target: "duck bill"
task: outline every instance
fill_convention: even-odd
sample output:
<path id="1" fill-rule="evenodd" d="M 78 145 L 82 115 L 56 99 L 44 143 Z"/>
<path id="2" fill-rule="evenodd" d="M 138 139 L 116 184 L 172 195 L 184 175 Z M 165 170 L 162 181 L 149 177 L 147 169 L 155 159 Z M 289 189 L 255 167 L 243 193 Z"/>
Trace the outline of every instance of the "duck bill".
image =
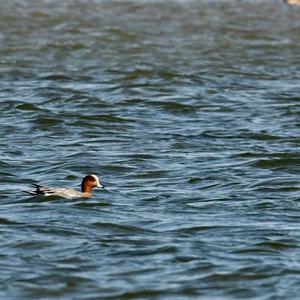
<path id="1" fill-rule="evenodd" d="M 102 189 L 104 189 L 106 187 L 100 183 L 98 183 L 97 186 L 98 187 Z"/>

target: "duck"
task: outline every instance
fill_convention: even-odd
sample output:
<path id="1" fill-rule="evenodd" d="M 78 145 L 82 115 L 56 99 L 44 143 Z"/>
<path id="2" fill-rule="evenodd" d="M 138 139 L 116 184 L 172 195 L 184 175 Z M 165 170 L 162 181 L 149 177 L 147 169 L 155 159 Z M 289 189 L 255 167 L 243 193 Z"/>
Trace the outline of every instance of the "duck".
<path id="1" fill-rule="evenodd" d="M 38 195 L 51 196 L 56 196 L 68 199 L 79 198 L 90 198 L 93 196 L 92 191 L 93 188 L 98 187 L 103 189 L 104 187 L 100 182 L 99 178 L 95 175 L 88 175 L 83 178 L 81 185 L 81 192 L 73 189 L 65 188 L 51 188 L 47 187 L 37 184 L 31 184 L 34 188 L 34 190 L 29 191 L 25 191 L 26 193 L 34 196 Z"/>

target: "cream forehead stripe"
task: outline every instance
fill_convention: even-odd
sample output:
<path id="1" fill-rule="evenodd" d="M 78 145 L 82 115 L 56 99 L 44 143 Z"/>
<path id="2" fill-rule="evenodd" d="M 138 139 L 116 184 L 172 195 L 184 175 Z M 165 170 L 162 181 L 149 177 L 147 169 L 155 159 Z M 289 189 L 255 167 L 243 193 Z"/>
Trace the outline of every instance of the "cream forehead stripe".
<path id="1" fill-rule="evenodd" d="M 96 181 L 97 185 L 101 185 L 100 184 L 98 177 L 95 175 L 91 175 Z"/>

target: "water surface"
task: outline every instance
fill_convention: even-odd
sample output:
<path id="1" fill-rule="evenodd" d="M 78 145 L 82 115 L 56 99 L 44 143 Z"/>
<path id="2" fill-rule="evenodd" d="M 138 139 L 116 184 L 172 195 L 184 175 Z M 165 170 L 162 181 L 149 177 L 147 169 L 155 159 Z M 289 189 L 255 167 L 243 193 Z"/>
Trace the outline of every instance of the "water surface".
<path id="1" fill-rule="evenodd" d="M 0 2 L 0 185 L 0 299 L 294 299 L 299 297 L 300 269 L 299 125 L 300 75 L 300 8 L 286 6 L 280 1 L 204 1 L 49 1 L 14 0 Z M 57 198 L 32 198 L 21 192 L 33 183 L 78 188 L 82 177 L 87 173 L 98 174 L 107 187 L 107 191 L 95 191 L 93 199 L 66 200 Z"/>

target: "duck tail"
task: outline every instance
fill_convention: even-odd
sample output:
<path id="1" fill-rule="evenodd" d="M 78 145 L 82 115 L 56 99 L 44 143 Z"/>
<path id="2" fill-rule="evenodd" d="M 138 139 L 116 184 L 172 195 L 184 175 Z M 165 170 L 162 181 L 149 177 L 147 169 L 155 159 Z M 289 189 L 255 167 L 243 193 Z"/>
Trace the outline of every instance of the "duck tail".
<path id="1" fill-rule="evenodd" d="M 51 193 L 48 189 L 40 185 L 36 184 L 32 184 L 32 187 L 35 189 L 28 191 L 22 191 L 30 195 L 34 195 L 32 196 L 39 195 L 45 195 L 47 193 Z"/>

